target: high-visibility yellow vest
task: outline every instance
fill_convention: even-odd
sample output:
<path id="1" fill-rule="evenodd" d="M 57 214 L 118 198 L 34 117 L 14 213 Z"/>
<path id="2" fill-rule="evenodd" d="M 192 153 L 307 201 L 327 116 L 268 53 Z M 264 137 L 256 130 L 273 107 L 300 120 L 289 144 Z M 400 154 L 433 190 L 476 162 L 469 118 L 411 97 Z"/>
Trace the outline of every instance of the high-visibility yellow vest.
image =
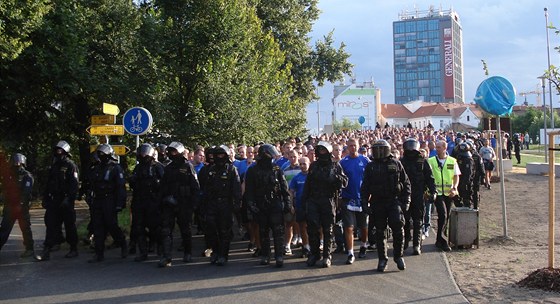
<path id="1" fill-rule="evenodd" d="M 447 157 L 444 163 L 441 167 L 436 155 L 428 159 L 428 162 L 431 166 L 435 182 L 438 197 L 439 196 L 444 195 L 448 195 L 453 185 L 453 178 L 455 174 L 455 169 L 456 159 L 450 156 Z"/>

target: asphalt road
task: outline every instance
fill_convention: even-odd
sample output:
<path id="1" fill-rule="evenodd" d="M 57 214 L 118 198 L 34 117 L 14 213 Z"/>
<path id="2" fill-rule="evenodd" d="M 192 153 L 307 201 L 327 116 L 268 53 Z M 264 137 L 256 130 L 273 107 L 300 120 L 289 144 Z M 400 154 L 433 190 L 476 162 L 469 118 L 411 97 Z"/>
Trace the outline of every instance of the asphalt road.
<path id="1" fill-rule="evenodd" d="M 193 263 L 185 264 L 181 262 L 181 253 L 177 251 L 171 268 L 157 268 L 157 258 L 153 255 L 144 263 L 133 262 L 133 256 L 122 260 L 119 255 L 120 249 L 107 250 L 103 263 L 91 264 L 85 262 L 93 255 L 86 247 L 80 248 L 80 257 L 73 259 L 64 258 L 67 247 L 51 254 L 51 260 L 46 262 L 35 262 L 32 258 L 22 259 L 18 257 L 23 250 L 21 232 L 16 224 L 9 240 L 0 253 L 0 303 L 226 303 L 417 303 L 468 303 L 457 287 L 450 273 L 445 255 L 435 249 L 433 235 L 426 239 L 422 256 L 411 256 L 411 248 L 405 253 L 406 271 L 399 271 L 391 259 L 386 273 L 376 273 L 377 254 L 369 251 L 365 259 L 357 259 L 353 265 L 345 265 L 345 255 L 336 254 L 331 268 L 307 267 L 304 259 L 297 257 L 299 250 L 294 250 L 294 255 L 286 258 L 284 267 L 262 266 L 246 251 L 247 242 L 236 240 L 233 245 L 229 263 L 222 267 L 209 264 L 208 258 L 195 257 Z M 43 210 L 32 210 L 33 231 L 36 242 L 36 251 L 40 252 L 45 230 L 42 217 Z M 202 237 L 196 235 L 194 253 L 202 252 Z"/>

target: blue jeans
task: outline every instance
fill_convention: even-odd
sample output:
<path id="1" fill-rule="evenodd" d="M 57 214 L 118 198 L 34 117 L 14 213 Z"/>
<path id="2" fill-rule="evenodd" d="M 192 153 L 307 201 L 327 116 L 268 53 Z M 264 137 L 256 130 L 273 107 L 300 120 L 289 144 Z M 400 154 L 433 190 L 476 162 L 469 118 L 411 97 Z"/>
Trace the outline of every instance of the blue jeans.
<path id="1" fill-rule="evenodd" d="M 433 200 L 431 199 L 426 199 L 424 202 L 425 208 L 424 216 L 424 220 L 423 227 L 425 231 L 431 227 L 431 222 L 430 224 L 432 211 L 433 205 Z"/>

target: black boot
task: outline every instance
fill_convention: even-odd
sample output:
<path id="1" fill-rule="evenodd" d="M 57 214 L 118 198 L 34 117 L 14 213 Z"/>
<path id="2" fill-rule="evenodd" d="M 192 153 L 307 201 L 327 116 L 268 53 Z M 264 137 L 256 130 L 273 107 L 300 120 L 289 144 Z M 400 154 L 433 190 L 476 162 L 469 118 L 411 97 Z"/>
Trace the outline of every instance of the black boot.
<path id="1" fill-rule="evenodd" d="M 311 267 L 315 265 L 318 260 L 318 259 L 317 255 L 313 255 L 313 254 L 309 256 L 306 262 L 307 266 Z"/>
<path id="2" fill-rule="evenodd" d="M 38 261 L 46 261 L 50 260 L 50 249 L 48 248 L 44 248 L 41 254 L 34 257 Z"/>
<path id="3" fill-rule="evenodd" d="M 399 270 L 401 270 L 401 271 L 406 269 L 406 266 L 403 258 L 402 257 L 398 257 L 394 259 L 396 263 Z"/>
<path id="4" fill-rule="evenodd" d="M 128 246 L 126 240 L 123 240 L 121 243 L 121 256 L 123 259 L 127 257 L 129 252 L 128 250 Z"/>
<path id="5" fill-rule="evenodd" d="M 383 259 L 379 259 L 377 269 L 378 272 L 385 272 L 387 265 L 387 261 L 389 260 Z"/>
<path id="6" fill-rule="evenodd" d="M 170 267 L 172 263 L 172 262 L 171 258 L 169 258 L 163 257 L 158 263 L 158 267 L 162 268 L 166 267 Z"/>

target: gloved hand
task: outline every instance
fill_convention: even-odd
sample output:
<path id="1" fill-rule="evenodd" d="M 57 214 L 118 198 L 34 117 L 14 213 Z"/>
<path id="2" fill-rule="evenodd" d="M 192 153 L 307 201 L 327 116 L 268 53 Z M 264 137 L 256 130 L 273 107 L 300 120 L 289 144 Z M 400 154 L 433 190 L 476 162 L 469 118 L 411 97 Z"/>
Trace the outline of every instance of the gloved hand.
<path id="1" fill-rule="evenodd" d="M 373 214 L 373 210 L 372 209 L 369 205 L 370 204 L 364 204 L 363 202 L 362 207 L 362 212 L 366 214 L 367 215 L 371 215 Z"/>
<path id="2" fill-rule="evenodd" d="M 409 209 L 410 203 L 410 199 L 409 199 L 405 201 L 401 201 L 401 205 L 400 203 L 401 209 L 403 212 L 407 212 Z"/>
<path id="3" fill-rule="evenodd" d="M 70 207 L 71 201 L 71 199 L 67 197 L 65 197 L 62 201 L 60 206 L 64 208 L 66 208 Z"/>
<path id="4" fill-rule="evenodd" d="M 283 211 L 285 214 L 289 213 L 293 213 L 293 209 L 292 204 L 288 202 L 289 203 L 285 202 L 283 206 Z"/>
<path id="5" fill-rule="evenodd" d="M 259 209 L 253 202 L 247 202 L 247 207 L 248 209 L 253 215 L 259 213 L 260 210 Z"/>
<path id="6" fill-rule="evenodd" d="M 233 205 L 233 210 L 236 214 L 237 213 L 240 211 L 241 207 L 241 202 L 234 202 Z"/>

